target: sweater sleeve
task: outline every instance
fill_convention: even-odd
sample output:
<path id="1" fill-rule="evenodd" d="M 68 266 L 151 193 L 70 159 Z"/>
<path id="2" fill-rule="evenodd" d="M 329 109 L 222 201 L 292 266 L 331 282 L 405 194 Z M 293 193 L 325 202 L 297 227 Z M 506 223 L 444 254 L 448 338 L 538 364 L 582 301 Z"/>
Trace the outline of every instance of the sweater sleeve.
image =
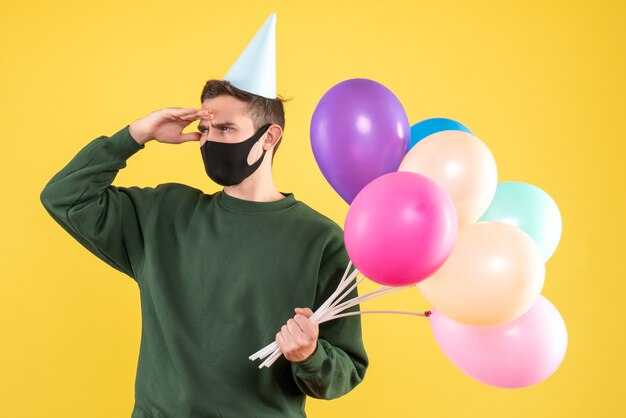
<path id="1" fill-rule="evenodd" d="M 136 142 L 130 134 L 128 124 L 111 136 L 101 136 L 88 143 L 69 163 L 50 179 L 40 194 L 40 199 L 45 209 L 58 224 L 88 250 L 111 266 L 138 281 L 144 258 L 144 234 L 156 197 L 156 188 L 116 187 L 111 184 L 121 168 L 126 167 L 126 160 L 145 146 Z"/>
<path id="2" fill-rule="evenodd" d="M 320 324 L 317 349 L 309 358 L 300 362 L 292 362 L 292 373 L 297 384 L 301 391 L 311 397 L 323 399 L 333 399 L 346 394 L 358 385 L 364 378 L 369 361 L 363 344 L 360 314 L 336 319 Z M 333 232 L 325 248 L 319 271 L 318 289 L 315 302 L 314 311 L 334 292 L 345 271 L 349 261 L 349 257 L 346 251 L 343 238 L 343 231 L 336 223 Z M 356 288 L 343 300 L 348 300 L 358 296 L 358 292 Z M 358 305 L 343 312 L 359 311 Z"/>

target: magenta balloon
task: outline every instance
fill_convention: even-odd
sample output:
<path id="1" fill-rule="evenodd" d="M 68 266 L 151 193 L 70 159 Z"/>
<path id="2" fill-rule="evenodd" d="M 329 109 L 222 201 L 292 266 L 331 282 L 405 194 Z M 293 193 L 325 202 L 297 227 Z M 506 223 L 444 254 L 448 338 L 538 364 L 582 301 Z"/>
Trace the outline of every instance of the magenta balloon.
<path id="1" fill-rule="evenodd" d="M 347 252 L 356 268 L 365 276 L 378 283 L 389 286 L 401 286 L 413 284 L 425 279 L 433 273 L 443 264 L 450 254 L 457 238 L 457 216 L 452 200 L 443 188 L 427 177 L 413 172 L 395 172 L 381 176 L 364 187 L 354 200 L 347 214 L 344 229 L 344 235 Z"/>
<path id="2" fill-rule="evenodd" d="M 486 384 L 502 388 L 519 388 L 537 384 L 552 375 L 560 365 L 565 355 L 568 341 L 567 331 L 563 320 L 557 309 L 544 297 L 540 295 L 534 305 L 523 315 L 508 323 L 485 327 L 466 325 L 452 320 L 435 310 L 430 317 L 430 321 L 435 339 L 445 354 L 458 368 L 471 377 Z"/>
<path id="3" fill-rule="evenodd" d="M 315 159 L 321 171 L 334 190 L 349 204 L 363 187 L 371 181 L 384 174 L 396 171 L 407 151 L 410 139 L 410 125 L 405 111 L 399 100 L 387 87 L 373 80 L 357 78 L 344 81 L 331 88 L 320 100 L 313 114 L 310 129 L 311 144 Z"/>

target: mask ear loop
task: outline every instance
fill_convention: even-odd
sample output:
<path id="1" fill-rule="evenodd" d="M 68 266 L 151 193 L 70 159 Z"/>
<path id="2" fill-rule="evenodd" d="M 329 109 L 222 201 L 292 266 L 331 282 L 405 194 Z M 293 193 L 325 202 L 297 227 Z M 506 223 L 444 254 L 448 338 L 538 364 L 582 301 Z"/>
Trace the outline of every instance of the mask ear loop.
<path id="1" fill-rule="evenodd" d="M 263 143 L 261 142 L 262 153 L 260 157 L 252 164 L 249 164 L 246 159 L 246 162 L 250 168 L 251 167 L 263 160 L 267 151 L 263 147 Z M 266 130 L 261 135 L 258 141 L 262 141 L 263 137 L 268 131 L 271 124 L 267 124 L 263 126 L 257 131 L 257 133 L 263 130 Z"/>
<path id="2" fill-rule="evenodd" d="M 269 128 L 273 124 L 269 123 L 260 128 L 259 131 L 264 130 L 266 131 L 260 136 L 259 140 L 263 140 L 263 136 L 266 135 L 269 130 Z M 263 152 L 262 156 L 259 158 L 263 158 L 267 150 L 263 149 L 263 143 L 262 141 L 261 145 Z"/>

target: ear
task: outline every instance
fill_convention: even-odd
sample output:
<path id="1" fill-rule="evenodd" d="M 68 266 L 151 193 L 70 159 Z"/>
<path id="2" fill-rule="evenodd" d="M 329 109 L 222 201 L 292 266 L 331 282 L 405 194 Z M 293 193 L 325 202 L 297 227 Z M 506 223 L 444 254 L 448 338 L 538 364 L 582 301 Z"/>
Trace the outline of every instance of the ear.
<path id="1" fill-rule="evenodd" d="M 263 149 L 267 151 L 268 150 L 272 149 L 282 136 L 283 132 L 281 127 L 276 124 L 272 124 L 266 132 L 265 139 L 263 143 Z"/>

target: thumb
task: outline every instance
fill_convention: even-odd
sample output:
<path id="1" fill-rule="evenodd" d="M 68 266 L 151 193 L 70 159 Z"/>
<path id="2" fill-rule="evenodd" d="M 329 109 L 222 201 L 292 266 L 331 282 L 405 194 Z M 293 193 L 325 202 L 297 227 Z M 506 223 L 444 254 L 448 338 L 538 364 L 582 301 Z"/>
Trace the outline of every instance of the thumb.
<path id="1" fill-rule="evenodd" d="M 181 142 L 194 141 L 199 141 L 201 137 L 201 133 L 199 132 L 191 132 L 189 133 L 183 134 L 179 137 Z"/>

